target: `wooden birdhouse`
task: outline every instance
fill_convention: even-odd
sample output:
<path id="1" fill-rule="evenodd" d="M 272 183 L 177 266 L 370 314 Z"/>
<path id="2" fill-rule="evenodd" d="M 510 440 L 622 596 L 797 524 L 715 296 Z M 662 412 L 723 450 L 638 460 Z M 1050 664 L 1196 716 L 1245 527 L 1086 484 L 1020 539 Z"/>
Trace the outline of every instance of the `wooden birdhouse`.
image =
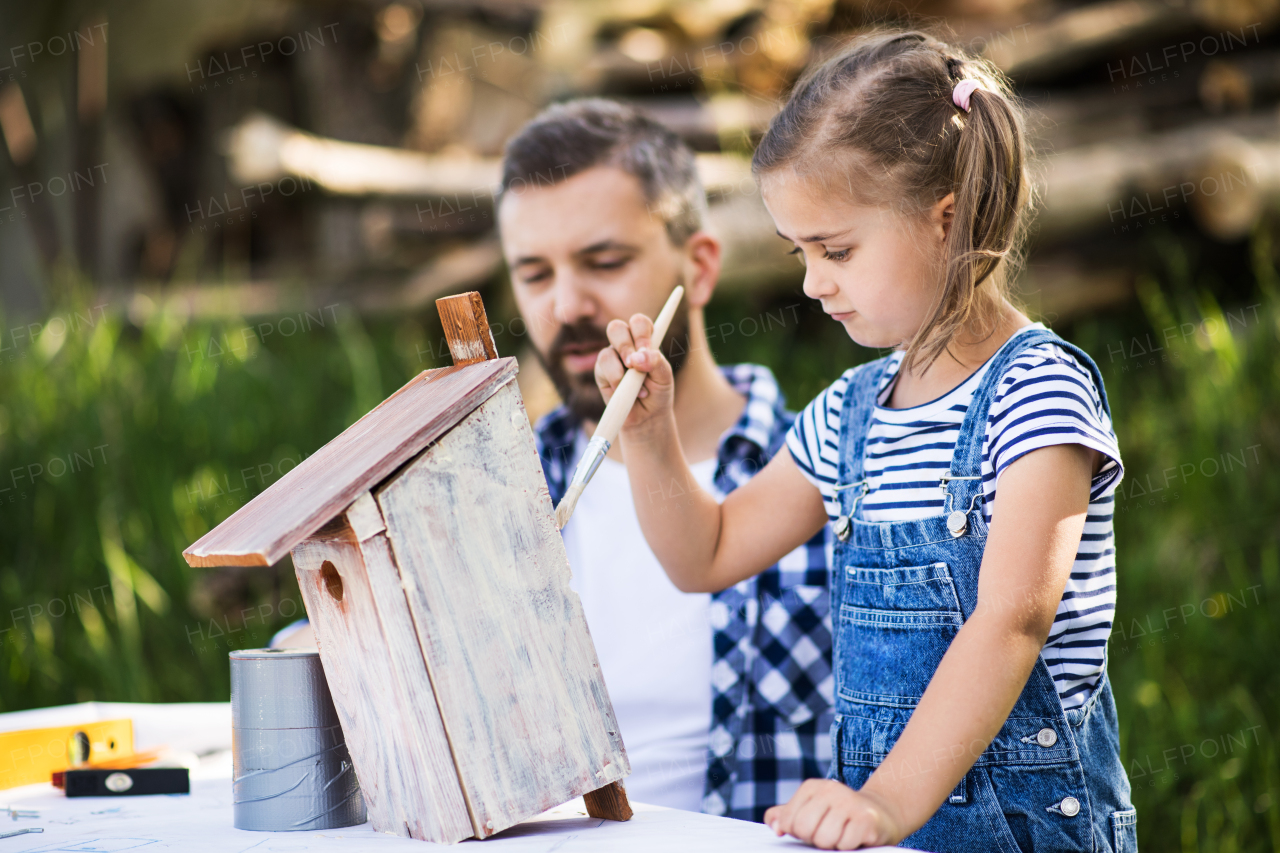
<path id="1" fill-rule="evenodd" d="M 185 551 L 190 566 L 271 565 L 290 552 L 326 676 L 374 829 L 438 843 L 486 837 L 582 794 L 594 816 L 625 819 L 631 814 L 619 781 L 631 771 L 578 597 L 569 587 L 570 571 L 520 392 L 515 358 L 498 358 L 479 295 L 470 293 L 437 301 L 454 366 L 423 372 Z"/>

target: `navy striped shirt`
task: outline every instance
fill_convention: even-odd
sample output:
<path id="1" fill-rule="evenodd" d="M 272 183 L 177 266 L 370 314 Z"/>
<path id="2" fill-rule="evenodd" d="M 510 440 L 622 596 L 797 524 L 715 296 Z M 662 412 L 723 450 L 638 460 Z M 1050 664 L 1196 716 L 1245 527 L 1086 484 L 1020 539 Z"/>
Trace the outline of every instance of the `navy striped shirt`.
<path id="1" fill-rule="evenodd" d="M 990 525 L 999 473 L 1028 452 L 1056 444 L 1079 444 L 1099 451 L 1107 458 L 1092 482 L 1090 504 L 1076 559 L 1042 655 L 1054 679 L 1064 709 L 1085 703 L 1101 676 L 1115 607 L 1114 492 L 1123 474 L 1117 440 L 1089 371 L 1067 352 L 1050 343 L 1027 349 L 1008 366 L 996 389 L 984 435 L 982 467 L 985 518 Z M 950 392 L 928 403 L 904 409 L 883 408 L 903 354 L 895 352 L 872 413 L 866 447 L 865 472 L 872 488 L 862 502 L 862 518 L 873 522 L 911 520 L 944 513 L 938 479 L 948 470 L 966 411 L 990 361 Z M 841 514 L 836 494 L 840 415 L 851 370 L 846 372 L 804 409 L 787 435 L 787 446 L 803 474 L 819 488 L 831 520 Z M 1044 327 L 1038 322 L 1019 331 Z"/>

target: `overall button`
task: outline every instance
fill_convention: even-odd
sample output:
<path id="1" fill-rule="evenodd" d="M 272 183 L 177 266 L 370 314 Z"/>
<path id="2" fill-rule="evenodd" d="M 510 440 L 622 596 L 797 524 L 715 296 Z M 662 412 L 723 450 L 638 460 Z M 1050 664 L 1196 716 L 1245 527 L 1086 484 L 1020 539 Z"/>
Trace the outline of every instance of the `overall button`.
<path id="1" fill-rule="evenodd" d="M 1080 809 L 1080 803 L 1075 797 L 1069 796 L 1063 799 L 1059 804 L 1059 808 L 1064 816 L 1073 817 L 1079 813 Z"/>
<path id="2" fill-rule="evenodd" d="M 1049 748 L 1054 746 L 1057 742 L 1058 738 L 1054 729 L 1045 727 L 1041 729 L 1036 736 L 1036 741 L 1038 745 L 1044 748 Z"/>

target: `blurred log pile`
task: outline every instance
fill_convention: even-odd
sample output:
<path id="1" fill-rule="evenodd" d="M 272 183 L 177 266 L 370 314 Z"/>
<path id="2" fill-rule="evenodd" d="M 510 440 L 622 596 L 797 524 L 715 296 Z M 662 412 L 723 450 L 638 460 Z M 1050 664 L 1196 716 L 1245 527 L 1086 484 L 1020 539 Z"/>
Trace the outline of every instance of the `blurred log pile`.
<path id="1" fill-rule="evenodd" d="M 676 130 L 695 147 L 711 203 L 711 227 L 726 241 L 726 288 L 796 287 L 801 275 L 763 209 L 748 168 L 749 153 L 803 66 L 870 23 L 905 23 L 883 0 L 626 0 L 557 0 L 535 3 L 336 0 L 324 7 L 297 4 L 288 15 L 208 32 L 179 72 L 126 92 L 127 110 L 117 107 L 104 138 L 122 177 L 106 191 L 100 250 L 92 266 L 126 298 L 140 281 L 155 298 L 177 300 L 196 313 L 270 312 L 341 298 L 369 312 L 399 312 L 496 275 L 501 269 L 491 202 L 503 143 L 551 100 L 594 94 L 628 101 Z M 944 21 L 957 41 L 988 57 L 1009 75 L 1032 108 L 1039 214 L 1021 287 L 1029 305 L 1051 319 L 1077 315 L 1129 299 L 1138 236 L 1160 229 L 1225 243 L 1242 240 L 1280 196 L 1280 0 L 1103 0 L 1085 5 L 1029 0 L 923 0 L 913 10 L 916 20 Z M 309 49 L 265 58 L 260 46 L 315 33 Z M 8 139 L 15 109 L 0 88 L 0 122 Z"/>

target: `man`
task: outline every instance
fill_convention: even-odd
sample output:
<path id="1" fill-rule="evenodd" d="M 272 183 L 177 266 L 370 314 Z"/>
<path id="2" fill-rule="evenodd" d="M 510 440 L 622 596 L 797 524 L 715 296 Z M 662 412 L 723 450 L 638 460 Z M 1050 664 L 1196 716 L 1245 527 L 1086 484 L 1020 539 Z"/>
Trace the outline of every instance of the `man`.
<path id="1" fill-rule="evenodd" d="M 559 501 L 604 407 L 593 377 L 596 355 L 608 345 L 605 328 L 612 319 L 656 314 L 677 283 L 687 291 L 663 348 L 676 371 L 675 414 L 683 446 L 700 484 L 722 497 L 762 468 L 781 447 L 792 420 L 769 370 L 752 364 L 716 368 L 702 319 L 720 270 L 720 243 L 701 228 L 706 201 L 691 152 L 672 132 L 616 103 L 591 98 L 553 106 L 529 123 L 507 144 L 497 218 L 516 301 L 539 357 L 564 402 L 535 426 L 538 445 L 553 502 Z M 825 775 L 830 760 L 831 642 L 827 581 L 829 545 L 826 530 L 759 576 L 715 595 L 683 594 L 671 584 L 640 533 L 620 448 L 616 443 L 583 495 L 563 534 L 573 573 L 632 766 L 626 787 L 634 800 L 759 821 L 767 807 L 785 802 L 805 778 Z M 677 483 L 650 498 L 677 504 L 682 487 Z"/>

